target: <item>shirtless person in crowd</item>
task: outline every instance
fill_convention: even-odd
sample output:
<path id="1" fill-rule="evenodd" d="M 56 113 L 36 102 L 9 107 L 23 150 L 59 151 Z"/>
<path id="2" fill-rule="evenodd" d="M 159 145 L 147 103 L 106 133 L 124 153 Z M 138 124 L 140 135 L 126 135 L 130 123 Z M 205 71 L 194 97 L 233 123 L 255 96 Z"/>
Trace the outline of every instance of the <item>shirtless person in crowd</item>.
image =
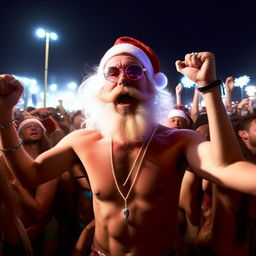
<path id="1" fill-rule="evenodd" d="M 219 81 L 216 80 L 214 55 L 209 52 L 203 52 L 186 54 L 185 59 L 176 61 L 177 70 L 198 84 L 199 88 L 204 90 L 204 98 L 207 109 L 210 127 L 211 141 L 207 141 L 199 134 L 191 130 L 172 129 L 158 124 L 158 116 L 161 102 L 156 103 L 160 92 L 168 84 L 164 74 L 160 72 L 160 63 L 153 50 L 134 38 L 122 37 L 106 53 L 101 60 L 97 73 L 84 82 L 84 96 L 86 120 L 86 128 L 68 134 L 53 148 L 33 160 L 27 155 L 19 141 L 15 128 L 12 124 L 12 111 L 23 91 L 21 84 L 10 75 L 0 75 L 0 127 L 2 143 L 8 162 L 24 185 L 31 187 L 52 179 L 71 169 L 72 166 L 80 160 L 86 170 L 92 190 L 95 219 L 95 232 L 91 255 L 132 256 L 141 256 L 150 255 L 154 256 L 173 255 L 177 241 L 177 213 L 180 187 L 184 172 L 188 164 L 198 175 L 220 184 L 239 186 L 231 181 L 232 173 L 225 175 L 226 169 L 233 169 L 234 163 L 243 159 L 220 97 Z"/>

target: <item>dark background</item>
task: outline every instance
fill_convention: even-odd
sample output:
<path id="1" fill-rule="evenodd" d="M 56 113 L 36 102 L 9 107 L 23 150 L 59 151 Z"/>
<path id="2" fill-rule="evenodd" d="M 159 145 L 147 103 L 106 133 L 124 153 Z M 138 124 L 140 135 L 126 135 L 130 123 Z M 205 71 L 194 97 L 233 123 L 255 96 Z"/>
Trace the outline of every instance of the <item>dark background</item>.
<path id="1" fill-rule="evenodd" d="M 250 84 L 256 84 L 256 21 L 255 2 L 246 0 L 240 1 L 172 1 L 168 0 L 146 1 L 134 0 L 118 1 L 114 0 L 70 1 L 35 1 L 15 1 L 1 2 L 0 11 L 1 36 L 0 41 L 1 50 L 0 73 L 8 73 L 35 78 L 43 84 L 44 68 L 45 40 L 35 37 L 35 30 L 39 27 L 47 28 L 57 33 L 60 39 L 50 42 L 49 65 L 49 83 L 54 82 L 60 85 L 66 81 L 75 80 L 79 85 L 83 76 L 90 72 L 92 67 L 97 64 L 105 51 L 111 47 L 117 37 L 125 35 L 134 37 L 151 46 L 159 56 L 161 60 L 162 70 L 170 80 L 168 90 L 172 91 L 182 77 L 175 69 L 174 63 L 178 59 L 182 59 L 187 52 L 211 50 L 216 56 L 217 72 L 218 77 L 224 80 L 229 76 L 238 77 L 242 75 L 248 75 L 251 79 Z M 238 95 L 240 91 L 237 87 Z"/>

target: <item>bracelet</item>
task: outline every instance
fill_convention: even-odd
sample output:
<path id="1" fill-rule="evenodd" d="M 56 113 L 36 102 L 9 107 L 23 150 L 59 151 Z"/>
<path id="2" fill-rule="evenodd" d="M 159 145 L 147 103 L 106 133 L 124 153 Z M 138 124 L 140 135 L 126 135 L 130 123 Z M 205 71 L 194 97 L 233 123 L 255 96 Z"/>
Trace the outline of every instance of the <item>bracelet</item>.
<path id="1" fill-rule="evenodd" d="M 0 124 L 0 129 L 3 129 L 8 127 L 14 124 L 15 124 L 15 120 L 13 119 L 12 121 L 5 123 L 1 125 Z"/>
<path id="2" fill-rule="evenodd" d="M 223 80 L 218 79 L 205 86 L 197 86 L 197 90 L 202 93 L 203 93 L 213 88 L 223 84 L 222 81 Z"/>
<path id="3" fill-rule="evenodd" d="M 19 142 L 15 145 L 9 148 L 0 148 L 1 153 L 2 152 L 6 152 L 10 151 L 14 152 L 23 144 L 23 140 L 21 139 L 19 139 Z"/>

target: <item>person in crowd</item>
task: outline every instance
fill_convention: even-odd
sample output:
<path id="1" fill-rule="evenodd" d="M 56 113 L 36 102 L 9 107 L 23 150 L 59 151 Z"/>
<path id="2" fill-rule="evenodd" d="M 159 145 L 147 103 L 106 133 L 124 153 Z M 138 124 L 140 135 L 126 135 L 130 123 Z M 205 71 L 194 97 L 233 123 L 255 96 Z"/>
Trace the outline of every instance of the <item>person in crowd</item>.
<path id="1" fill-rule="evenodd" d="M 198 89 L 203 93 L 210 126 L 211 141 L 206 141 L 200 134 L 188 129 L 172 129 L 159 124 L 164 118 L 160 116 L 168 112 L 169 106 L 158 101 L 165 93 L 161 93 L 167 84 L 167 78 L 160 70 L 160 61 L 153 50 L 140 41 L 130 37 L 120 37 L 104 55 L 100 62 L 97 72 L 86 80 L 82 85 L 80 92 L 83 96 L 86 128 L 78 130 L 67 135 L 54 147 L 34 159 L 28 156 L 19 142 L 17 133 L 12 123 L 12 111 L 23 91 L 21 84 L 10 75 L 0 75 L 0 116 L 2 148 L 8 163 L 25 186 L 32 187 L 57 177 L 81 161 L 88 177 L 93 195 L 93 202 L 95 221 L 95 231 L 91 255 L 123 255 L 138 256 L 151 255 L 158 256 L 175 254 L 177 243 L 177 213 L 181 181 L 188 165 L 199 175 L 221 185 L 243 188 L 240 182 L 232 181 L 234 171 L 239 173 L 237 166 L 245 164 L 230 122 L 226 114 L 220 95 L 220 80 L 216 79 L 214 55 L 210 52 L 188 53 L 183 60 L 176 61 L 177 70 L 199 85 Z"/>
<path id="2" fill-rule="evenodd" d="M 256 114 L 249 114 L 238 119 L 234 124 L 234 127 L 241 149 L 246 160 L 249 162 L 256 164 L 256 143 L 255 145 L 256 137 L 255 133 L 256 125 Z M 245 194 L 243 197 L 243 203 L 244 207 L 242 216 L 247 216 L 243 223 L 246 227 L 249 233 L 250 251 L 248 255 L 252 256 L 256 254 L 256 224 L 255 226 L 256 220 L 256 201 L 255 196 Z"/>
<path id="3" fill-rule="evenodd" d="M 51 255 L 55 256 L 57 252 L 58 240 L 58 225 L 53 215 L 53 205 L 58 182 L 58 177 L 52 180 L 39 185 L 32 189 L 24 188 L 16 177 L 12 175 L 10 178 L 11 183 L 16 192 L 20 202 L 21 208 L 20 218 L 26 229 L 34 249 L 35 255 L 45 255 L 49 256 Z M 50 145 L 45 135 L 46 129 L 40 119 L 30 116 L 20 121 L 17 126 L 17 132 L 20 138 L 20 142 L 22 142 L 25 150 L 30 157 L 34 159 L 40 154 L 50 148 Z"/>
<path id="4" fill-rule="evenodd" d="M 5 163 L 1 154 L 0 159 L 0 255 L 3 256 L 7 255 L 18 256 L 33 256 L 33 250 L 28 236 L 24 226 L 19 217 L 19 206 L 18 201 L 11 185 L 8 181 L 8 177 L 5 168 Z"/>
<path id="5" fill-rule="evenodd" d="M 90 248 L 93 241 L 94 229 L 94 217 L 92 201 L 92 193 L 88 179 L 88 177 L 84 175 L 84 171 L 81 164 L 72 168 L 71 173 L 72 178 L 75 180 L 75 192 L 77 199 L 77 216 L 79 221 L 80 231 L 79 237 L 74 247 L 72 252 L 72 256 L 82 256 L 90 254 Z"/>
<path id="6" fill-rule="evenodd" d="M 192 104 L 191 108 L 190 113 L 191 118 L 194 123 L 197 121 L 200 115 L 201 114 L 205 113 L 205 109 L 201 107 L 200 106 L 200 101 L 202 96 L 200 92 L 195 87 L 193 97 Z"/>
<path id="7" fill-rule="evenodd" d="M 183 107 L 182 100 L 182 93 L 184 88 L 183 87 L 182 83 L 178 83 L 178 84 L 175 88 L 176 99 L 176 103 L 175 107 L 178 109 L 182 108 Z"/>
<path id="8" fill-rule="evenodd" d="M 201 187 L 196 188 L 198 193 L 193 196 L 197 199 L 197 194 L 203 191 L 203 197 L 201 203 L 201 214 L 198 215 L 198 205 L 196 200 L 193 201 L 193 216 L 200 216 L 200 223 L 197 236 L 193 241 L 193 250 L 195 255 L 248 255 L 250 249 L 250 245 L 248 237 L 248 231 L 244 220 L 249 216 L 242 214 L 244 211 L 244 207 L 243 194 L 239 192 L 217 185 L 202 178 Z M 210 140 L 209 124 L 208 123 L 207 113 L 205 113 L 200 115 L 194 124 L 194 129 Z M 198 183 L 198 176 L 193 178 L 191 183 L 195 188 Z M 191 176 L 196 174 L 190 173 Z M 225 230 L 223 230 L 223 226 L 225 226 Z"/>
<path id="9" fill-rule="evenodd" d="M 176 103 L 175 108 L 173 108 L 169 111 L 168 116 L 164 123 L 167 127 L 180 129 L 191 128 L 193 122 L 189 114 L 183 107 L 182 100 L 182 96 L 183 86 L 180 82 L 176 87 L 175 89 L 176 95 Z"/>
<path id="10" fill-rule="evenodd" d="M 191 118 L 190 118 L 188 113 L 185 111 L 181 109 L 171 109 L 168 114 L 168 118 L 165 122 L 164 124 L 168 127 L 172 128 L 181 129 L 189 129 L 191 126 L 192 122 Z"/>
<path id="11" fill-rule="evenodd" d="M 62 126 L 61 123 L 62 118 L 61 117 L 62 115 L 58 112 L 56 108 L 50 107 L 46 108 L 39 108 L 35 109 L 28 113 L 30 114 L 30 115 L 38 117 L 47 129 L 46 130 L 46 134 L 52 146 L 56 145 L 61 139 L 69 133 L 69 130 L 66 125 Z M 65 127 L 64 128 L 64 129 L 61 128 Z"/>
<path id="12" fill-rule="evenodd" d="M 76 111 L 71 114 L 70 121 L 71 122 L 70 127 L 70 131 L 72 131 L 77 130 L 82 128 L 82 125 L 83 119 L 81 110 L 78 110 Z"/>
<path id="13" fill-rule="evenodd" d="M 57 198 L 55 205 L 57 218 L 60 225 L 60 249 L 61 255 L 65 255 L 69 256 L 73 250 L 74 255 L 87 255 L 88 252 L 93 241 L 93 228 L 90 223 L 94 218 L 92 202 L 92 192 L 86 175 L 81 164 L 77 164 L 69 171 L 67 171 L 60 176 Z M 86 236 L 86 240 L 81 239 Z"/>
<path id="14" fill-rule="evenodd" d="M 225 99 L 224 104 L 227 112 L 231 114 L 232 114 L 236 113 L 236 109 L 234 109 L 234 107 L 232 103 L 232 93 L 235 86 L 234 79 L 232 76 L 230 76 L 226 78 L 225 85 Z"/>
<path id="15" fill-rule="evenodd" d="M 254 111 L 253 100 L 249 98 L 244 98 L 239 102 L 238 103 L 236 107 L 237 115 L 243 117 L 243 116 L 247 116 L 249 114 L 254 114 Z"/>
<path id="16" fill-rule="evenodd" d="M 93 241 L 94 230 L 92 225 L 94 217 L 92 203 L 92 194 L 88 179 L 81 164 L 74 165 L 71 170 L 66 172 L 61 175 L 59 180 L 58 195 L 59 201 L 57 204 L 58 219 L 61 224 L 60 232 L 61 236 L 61 254 L 70 256 L 71 252 L 73 256 L 83 255 L 87 255 L 90 249 L 90 246 Z M 70 132 L 77 130 L 82 128 L 82 112 L 79 110 L 72 113 L 70 117 L 70 123 L 69 128 Z M 62 110 L 61 114 L 65 114 L 64 108 L 61 101 Z M 64 209 L 66 214 L 62 215 Z"/>
<path id="17" fill-rule="evenodd" d="M 249 98 L 242 98 L 241 101 L 236 103 L 232 101 L 232 93 L 235 86 L 235 82 L 233 77 L 231 76 L 230 76 L 226 78 L 225 85 L 225 106 L 226 110 L 229 114 L 231 118 L 241 117 L 242 116 L 246 116 L 249 114 L 254 114 L 255 112 L 255 108 L 253 99 Z"/>

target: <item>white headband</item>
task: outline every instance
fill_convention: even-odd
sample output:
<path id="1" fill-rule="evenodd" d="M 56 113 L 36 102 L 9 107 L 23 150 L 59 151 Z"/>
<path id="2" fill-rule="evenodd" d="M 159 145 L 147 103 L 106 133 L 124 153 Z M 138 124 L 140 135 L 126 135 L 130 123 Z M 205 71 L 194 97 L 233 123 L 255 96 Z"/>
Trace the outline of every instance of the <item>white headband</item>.
<path id="1" fill-rule="evenodd" d="M 35 118 L 26 118 L 28 119 L 24 119 L 19 125 L 17 130 L 18 134 L 22 128 L 27 124 L 33 122 L 39 124 L 41 128 L 42 128 L 45 133 L 46 131 L 46 130 L 43 124 L 42 123 L 42 122 Z"/>

